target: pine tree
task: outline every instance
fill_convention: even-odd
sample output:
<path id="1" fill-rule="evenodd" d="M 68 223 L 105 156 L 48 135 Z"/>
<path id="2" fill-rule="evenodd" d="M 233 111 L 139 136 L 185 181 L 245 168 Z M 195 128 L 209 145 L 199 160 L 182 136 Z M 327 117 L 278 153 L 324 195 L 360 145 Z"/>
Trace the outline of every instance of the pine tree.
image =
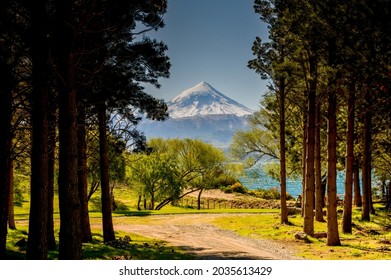
<path id="1" fill-rule="evenodd" d="M 48 250 L 47 242 L 48 196 L 48 136 L 49 82 L 47 78 L 49 75 L 49 62 L 48 23 L 46 8 L 47 1 L 42 0 L 31 4 L 31 17 L 32 41 L 31 51 L 32 71 L 32 129 L 32 144 L 31 167 L 31 197 L 27 254 L 27 259 L 46 259 Z"/>
<path id="2" fill-rule="evenodd" d="M 80 204 L 78 188 L 77 165 L 78 156 L 77 151 L 77 102 L 75 56 L 75 51 L 73 47 L 75 19 L 73 16 L 74 7 L 72 1 L 61 0 L 56 2 L 56 13 L 57 23 L 55 33 L 55 54 L 57 61 L 57 72 L 59 76 L 58 86 L 59 96 L 59 173 L 58 181 L 59 191 L 60 225 L 59 248 L 59 259 L 82 259 L 82 254 Z"/>
<path id="3" fill-rule="evenodd" d="M 20 66 L 20 55 L 24 52 L 25 44 L 23 35 L 26 31 L 26 26 L 25 17 L 16 18 L 16 11 L 19 11 L 20 15 L 24 15 L 26 11 L 23 1 L 11 1 L 7 0 L 2 2 L 2 7 L 0 10 L 0 73 L 1 80 L 0 85 L 0 259 L 7 258 L 6 250 L 7 230 L 7 223 L 9 210 L 10 188 L 10 179 L 9 175 L 12 159 L 12 141 L 13 139 L 12 118 L 15 111 L 14 103 L 16 95 L 20 95 L 17 86 L 20 81 L 18 66 Z"/>
<path id="4" fill-rule="evenodd" d="M 263 21 L 269 25 L 270 33 L 271 43 L 263 43 L 259 36 L 255 41 L 252 49 L 256 59 L 250 61 L 248 66 L 260 74 L 263 79 L 272 79 L 279 103 L 279 146 L 280 153 L 279 157 L 280 161 L 280 182 L 281 194 L 280 198 L 281 206 L 281 224 L 288 224 L 288 217 L 286 199 L 287 195 L 286 188 L 286 130 L 285 132 L 286 122 L 285 111 L 286 97 L 288 93 L 289 73 L 289 67 L 284 66 L 286 58 L 287 46 L 283 44 L 279 44 L 280 41 L 278 36 L 282 34 L 281 31 L 286 27 L 276 19 L 284 13 L 283 5 L 278 1 L 271 1 L 270 3 L 266 1 L 255 1 L 254 7 L 256 12 L 260 14 Z"/>

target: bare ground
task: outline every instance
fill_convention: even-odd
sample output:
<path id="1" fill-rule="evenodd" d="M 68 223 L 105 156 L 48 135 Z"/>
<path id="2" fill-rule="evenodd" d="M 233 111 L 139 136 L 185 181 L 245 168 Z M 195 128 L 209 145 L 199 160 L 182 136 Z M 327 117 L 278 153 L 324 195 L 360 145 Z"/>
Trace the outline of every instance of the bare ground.
<path id="1" fill-rule="evenodd" d="M 182 248 L 187 252 L 196 256 L 197 259 L 248 259 L 279 260 L 300 259 L 294 256 L 294 251 L 286 244 L 260 239 L 253 239 L 240 236 L 231 231 L 223 230 L 216 227 L 212 224 L 212 220 L 218 217 L 233 215 L 239 216 L 254 215 L 252 214 L 175 214 L 173 215 L 159 215 L 142 217 L 138 220 L 133 218 L 130 223 L 122 224 L 115 224 L 115 229 L 126 232 L 130 232 L 159 240 L 164 240 L 170 245 Z"/>

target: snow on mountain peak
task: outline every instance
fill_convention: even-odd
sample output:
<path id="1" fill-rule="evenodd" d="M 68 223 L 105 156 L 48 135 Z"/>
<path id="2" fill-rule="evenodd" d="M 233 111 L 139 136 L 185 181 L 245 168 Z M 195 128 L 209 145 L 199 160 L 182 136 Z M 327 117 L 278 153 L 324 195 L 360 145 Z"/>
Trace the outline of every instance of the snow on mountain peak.
<path id="1" fill-rule="evenodd" d="M 179 118 L 210 115 L 235 115 L 239 117 L 252 114 L 252 110 L 219 92 L 209 84 L 205 82 L 201 82 L 193 87 L 185 90 L 177 96 L 168 102 L 169 114 L 171 118 Z"/>

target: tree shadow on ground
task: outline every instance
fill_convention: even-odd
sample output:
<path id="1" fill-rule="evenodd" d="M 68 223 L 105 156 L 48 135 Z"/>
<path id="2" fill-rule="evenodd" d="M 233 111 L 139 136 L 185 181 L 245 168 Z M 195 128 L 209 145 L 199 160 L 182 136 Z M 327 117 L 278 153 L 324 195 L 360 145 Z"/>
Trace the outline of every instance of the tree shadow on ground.
<path id="1" fill-rule="evenodd" d="M 193 255 L 195 259 L 204 260 L 260 260 L 258 259 L 265 260 L 271 260 L 271 258 L 265 257 L 259 258 L 252 256 L 250 256 L 246 255 L 246 252 L 235 251 L 229 252 L 205 252 L 204 254 L 205 248 L 201 247 L 183 246 L 182 246 L 178 248 L 180 248 L 189 253 Z"/>

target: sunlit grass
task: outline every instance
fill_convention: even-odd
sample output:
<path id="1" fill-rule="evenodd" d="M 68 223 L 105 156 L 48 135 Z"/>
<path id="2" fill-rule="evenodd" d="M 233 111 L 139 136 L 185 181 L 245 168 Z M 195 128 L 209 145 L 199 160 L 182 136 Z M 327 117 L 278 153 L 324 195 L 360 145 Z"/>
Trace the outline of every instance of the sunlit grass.
<path id="1" fill-rule="evenodd" d="M 167 245 L 164 241 L 157 240 L 126 232 L 119 231 L 115 231 L 116 236 L 116 240 L 122 240 L 126 236 L 132 241 L 128 242 L 125 242 L 117 244 L 105 244 L 103 241 L 103 237 L 102 230 L 95 226 L 92 231 L 93 238 L 93 242 L 83 244 L 83 259 L 109 260 L 114 259 L 154 260 L 164 260 L 168 259 L 173 260 L 187 260 L 192 259 L 195 257 L 189 254 L 188 254 L 179 248 Z M 26 255 L 26 248 L 28 237 L 28 225 L 17 223 L 17 230 L 9 230 L 7 238 L 7 253 L 10 259 L 21 260 L 25 259 Z M 49 251 L 48 256 L 49 259 L 58 259 L 58 248 L 55 250 Z M 58 221 L 56 221 L 56 231 L 55 236 L 58 237 Z M 57 240 L 57 248 L 58 246 L 58 238 Z"/>
<path id="2" fill-rule="evenodd" d="M 192 207 L 180 207 L 169 205 L 160 210 L 137 210 L 137 198 L 130 188 L 123 187 L 115 189 L 114 195 L 118 208 L 113 214 L 114 225 L 119 224 L 148 223 L 148 219 L 141 219 L 145 216 L 153 216 L 177 214 L 203 214 L 207 213 L 222 214 L 239 214 L 216 216 L 213 221 L 215 225 L 223 229 L 231 230 L 240 235 L 252 238 L 264 238 L 274 240 L 294 249 L 298 256 L 308 259 L 343 259 L 362 260 L 391 259 L 391 216 L 377 205 L 377 215 L 371 215 L 371 221 L 367 222 L 361 221 L 361 209 L 353 209 L 353 221 L 354 225 L 352 234 L 342 234 L 339 229 L 342 246 L 331 247 L 327 246 L 325 238 L 315 238 L 309 237 L 309 243 L 295 239 L 295 233 L 303 231 L 303 218 L 299 215 L 289 216 L 289 225 L 280 225 L 279 209 L 206 209 L 198 210 Z M 93 259 L 109 259 L 119 256 L 130 256 L 134 259 L 189 259 L 193 257 L 176 248 L 167 246 L 164 242 L 122 232 L 116 232 L 117 239 L 128 234 L 132 240 L 132 247 L 126 250 L 107 246 L 103 242 L 100 224 L 102 216 L 100 210 L 100 193 L 96 192 L 93 196 L 89 204 L 91 222 L 96 225 L 93 228 L 94 242 L 83 245 L 84 258 Z M 7 239 L 7 247 L 13 259 L 24 259 L 24 251 L 14 244 L 23 238 L 27 239 L 29 209 L 30 205 L 27 195 L 20 205 L 15 206 L 15 218 L 17 222 L 17 231 L 10 230 Z M 59 220 L 58 198 L 56 194 L 54 205 L 55 210 L 54 214 L 56 233 L 58 237 Z M 314 222 L 315 232 L 327 232 L 327 223 Z M 57 250 L 50 252 L 50 258 L 57 259 Z M 255 215 L 239 215 L 249 213 Z"/>
<path id="3" fill-rule="evenodd" d="M 152 239 L 134 234 L 116 231 L 116 238 L 119 239 L 128 236 L 132 239 L 128 248 L 118 248 L 104 244 L 101 224 L 100 193 L 96 192 L 92 197 L 89 203 L 89 214 L 92 226 L 93 238 L 93 242 L 89 243 L 83 244 L 83 259 L 111 259 L 116 258 L 147 259 L 193 259 L 194 256 L 187 254 L 181 249 L 167 245 L 164 241 Z M 127 224 L 149 222 L 142 216 L 153 216 L 177 214 L 193 214 L 214 213 L 218 214 L 235 213 L 277 213 L 279 210 L 259 209 L 206 209 L 200 210 L 190 207 L 180 207 L 169 205 L 160 210 L 137 210 L 137 199 L 130 189 L 124 188 L 118 188 L 115 192 L 115 198 L 118 209 L 112 213 L 114 225 L 119 224 Z M 25 195 L 23 202 L 15 206 L 15 218 L 17 226 L 17 230 L 10 230 L 7 239 L 7 249 L 8 253 L 12 259 L 25 259 L 26 246 L 17 246 L 16 243 L 24 239 L 27 243 L 28 235 L 28 222 L 30 206 L 28 195 Z M 54 217 L 55 235 L 58 239 L 59 225 L 59 220 L 58 197 L 56 193 L 54 200 Z M 49 251 L 49 259 L 58 259 L 58 250 Z"/>
<path id="4" fill-rule="evenodd" d="M 377 215 L 373 215 L 371 222 L 361 222 L 360 212 L 356 209 L 354 212 L 353 221 L 355 225 L 352 234 L 342 234 L 339 229 L 342 246 L 327 246 L 327 242 L 326 238 L 317 238 L 309 237 L 307 242 L 295 239 L 295 234 L 303 232 L 303 218 L 299 215 L 289 217 L 290 225 L 280 225 L 279 214 L 267 215 L 258 215 L 242 217 L 216 218 L 213 222 L 221 228 L 233 231 L 240 235 L 253 238 L 264 238 L 273 240 L 283 242 L 297 252 L 297 256 L 306 258 L 319 260 L 323 259 L 334 260 L 342 259 L 347 260 L 366 260 L 391 259 L 391 232 L 389 232 L 390 219 L 389 214 L 379 211 Z M 327 223 L 314 222 L 314 226 L 315 232 L 327 232 Z"/>

